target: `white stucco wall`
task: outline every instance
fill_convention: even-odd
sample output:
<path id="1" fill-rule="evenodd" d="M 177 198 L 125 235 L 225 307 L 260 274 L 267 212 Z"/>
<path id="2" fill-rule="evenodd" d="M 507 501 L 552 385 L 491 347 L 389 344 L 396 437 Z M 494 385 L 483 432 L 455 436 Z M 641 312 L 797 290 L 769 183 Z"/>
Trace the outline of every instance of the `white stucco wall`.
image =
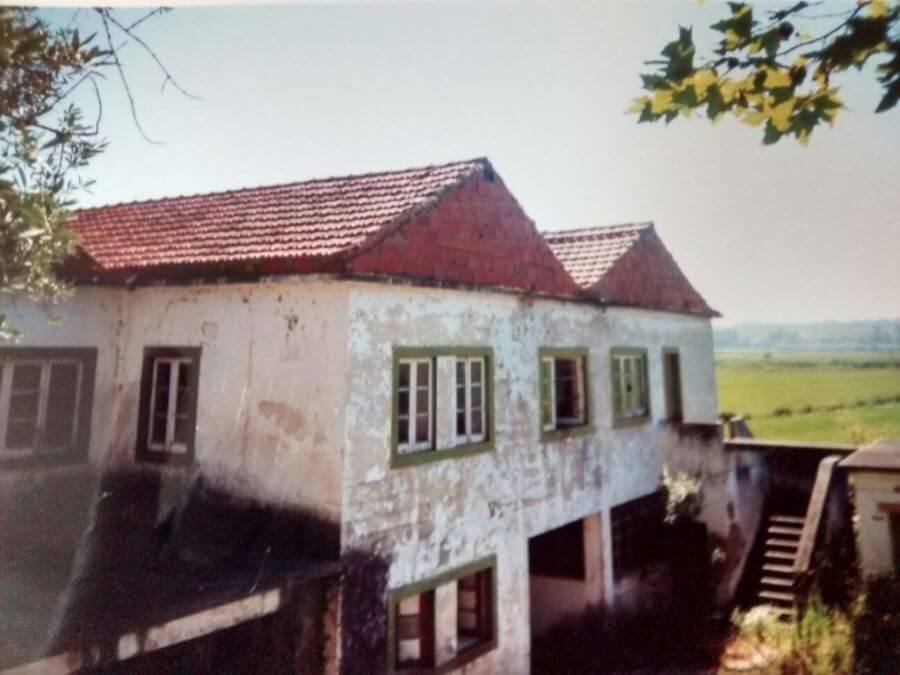
<path id="1" fill-rule="evenodd" d="M 340 520 L 343 551 L 364 550 L 390 557 L 389 589 L 427 579 L 490 554 L 497 555 L 498 648 L 465 668 L 472 672 L 526 672 L 530 650 L 528 538 L 578 519 L 599 514 L 601 589 L 591 595 L 615 603 L 616 591 L 612 577 L 609 508 L 657 490 L 669 427 L 660 421 L 665 411 L 662 349 L 680 349 L 685 420 L 712 423 L 717 415 L 710 322 L 706 319 L 633 309 L 611 308 L 492 292 L 472 292 L 303 277 L 268 283 L 141 287 L 133 290 L 81 288 L 54 312 L 61 318 L 55 327 L 47 323 L 47 312 L 23 302 L 11 311 L 11 319 L 25 331 L 24 346 L 97 346 L 98 354 L 90 457 L 95 464 L 134 466 L 143 349 L 148 346 L 202 346 L 194 467 L 222 488 L 271 503 L 307 507 Z M 485 346 L 494 349 L 495 450 L 487 453 L 399 469 L 390 469 L 392 350 L 396 346 Z M 542 347 L 588 347 L 592 433 L 543 444 L 538 426 L 538 349 Z M 648 350 L 652 420 L 646 424 L 613 429 L 610 390 L 610 347 L 642 347 Z"/>
<path id="2" fill-rule="evenodd" d="M 900 514 L 900 474 L 893 472 L 880 472 L 855 470 L 850 473 L 850 480 L 854 489 L 857 524 L 856 531 L 860 568 L 862 575 L 866 577 L 895 573 L 893 546 L 900 546 L 900 541 L 892 542 L 890 529 L 889 510 Z"/>
<path id="3" fill-rule="evenodd" d="M 95 346 L 98 352 L 90 450 L 91 461 L 106 466 L 134 466 L 143 348 L 157 346 L 200 346 L 201 353 L 194 468 L 161 470 L 169 472 L 201 471 L 213 484 L 240 496 L 261 499 L 268 503 L 313 509 L 336 520 L 340 505 L 340 471 L 346 391 L 347 287 L 336 282 L 311 278 L 294 278 L 272 283 L 142 287 L 132 290 L 78 287 L 72 297 L 48 311 L 20 300 L 11 313 L 11 320 L 24 334 L 19 346 Z M 52 314 L 59 318 L 54 325 L 47 321 Z"/>
<path id="4" fill-rule="evenodd" d="M 480 293 L 357 283 L 350 298 L 349 374 L 352 383 L 346 415 L 347 435 L 343 482 L 342 539 L 344 550 L 362 549 L 392 557 L 387 587 L 394 588 L 427 579 L 488 554 L 497 554 L 499 648 L 468 666 L 472 672 L 524 672 L 527 668 L 530 647 L 527 538 L 596 512 L 603 515 L 602 532 L 609 533 L 609 507 L 656 490 L 662 468 L 660 419 L 665 406 L 661 349 L 676 346 L 681 351 L 685 417 L 697 421 L 714 421 L 717 414 L 709 320 L 631 309 L 600 309 L 595 306 L 485 292 Z M 492 346 L 494 352 L 495 450 L 487 453 L 399 469 L 390 469 L 392 347 Z M 538 425 L 538 351 L 539 347 L 589 347 L 589 382 L 595 431 L 582 437 L 541 443 Z M 611 425 L 609 348 L 625 345 L 648 348 L 653 420 L 645 425 L 615 429 Z M 612 568 L 605 563 L 605 597 L 613 597 Z M 603 561 L 610 560 L 611 541 L 604 535 Z"/>

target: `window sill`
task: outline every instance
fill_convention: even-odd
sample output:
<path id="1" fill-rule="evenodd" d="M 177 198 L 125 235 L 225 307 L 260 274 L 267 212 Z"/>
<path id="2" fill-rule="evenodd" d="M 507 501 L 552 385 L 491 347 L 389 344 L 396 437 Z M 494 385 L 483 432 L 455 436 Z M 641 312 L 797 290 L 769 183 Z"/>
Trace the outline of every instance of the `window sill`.
<path id="1" fill-rule="evenodd" d="M 595 430 L 592 424 L 585 424 L 580 426 L 566 427 L 549 430 L 542 430 L 540 438 L 541 442 L 549 442 L 581 436 L 591 433 Z"/>
<path id="2" fill-rule="evenodd" d="M 396 669 L 391 672 L 395 675 L 441 675 L 456 670 L 494 650 L 497 646 L 497 639 L 492 640 L 473 645 L 460 652 L 450 660 L 439 666 L 432 668 L 404 668 Z"/>
<path id="3" fill-rule="evenodd" d="M 471 646 L 460 652 L 451 660 L 432 670 L 435 674 L 443 674 L 460 668 L 462 665 L 467 664 L 496 649 L 498 640 L 494 639 L 489 641 Z"/>
<path id="4" fill-rule="evenodd" d="M 648 414 L 641 417 L 629 418 L 614 418 L 612 428 L 623 428 L 643 425 L 652 421 L 652 417 Z"/>
<path id="5" fill-rule="evenodd" d="M 470 443 L 439 450 L 426 450 L 400 454 L 396 450 L 392 451 L 390 465 L 392 469 L 416 466 L 451 459 L 458 459 L 494 450 L 494 444 L 492 440 L 488 440 L 475 443 Z"/>

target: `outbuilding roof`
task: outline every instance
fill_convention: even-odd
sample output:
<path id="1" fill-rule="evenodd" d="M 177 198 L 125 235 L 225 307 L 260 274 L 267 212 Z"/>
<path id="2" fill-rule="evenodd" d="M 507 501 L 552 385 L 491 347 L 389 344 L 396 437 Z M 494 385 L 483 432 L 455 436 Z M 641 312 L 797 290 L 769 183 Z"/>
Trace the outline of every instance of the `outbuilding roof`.
<path id="1" fill-rule="evenodd" d="M 900 439 L 883 438 L 861 448 L 843 460 L 840 466 L 846 469 L 862 471 L 886 471 L 900 473 Z"/>

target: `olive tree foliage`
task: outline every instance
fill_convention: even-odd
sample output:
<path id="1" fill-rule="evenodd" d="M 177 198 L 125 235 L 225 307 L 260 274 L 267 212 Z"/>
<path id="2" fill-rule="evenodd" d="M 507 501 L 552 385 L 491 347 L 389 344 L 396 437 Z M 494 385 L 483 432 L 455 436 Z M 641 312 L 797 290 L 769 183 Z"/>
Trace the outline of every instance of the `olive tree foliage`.
<path id="1" fill-rule="evenodd" d="M 698 115 L 714 122 L 729 112 L 748 125 L 762 128 L 763 143 L 772 144 L 789 135 L 805 145 L 814 129 L 824 122 L 832 124 L 843 105 L 834 76 L 871 65 L 881 93 L 874 111 L 881 113 L 894 108 L 900 98 L 900 3 L 895 0 L 862 0 L 858 2 L 832 3 L 803 1 L 759 13 L 748 3 L 728 2 L 730 14 L 710 27 L 718 36 L 717 45 L 706 59 L 698 56 L 691 28 L 680 28 L 678 38 L 663 47 L 661 58 L 645 62 L 656 70 L 641 75 L 645 94 L 635 99 L 629 111 L 637 115 L 639 122 L 654 122 Z"/>
<path id="2" fill-rule="evenodd" d="M 52 27 L 33 9 L 0 6 L 0 339 L 16 338 L 17 332 L 2 309 L 13 294 L 23 294 L 37 301 L 53 301 L 68 290 L 58 275 L 59 265 L 76 250 L 74 236 L 67 226 L 67 209 L 72 206 L 74 195 L 90 185 L 81 172 L 107 145 L 100 135 L 103 108 L 98 83 L 110 71 L 118 77 L 127 95 L 137 129 L 143 134 L 135 112 L 134 100 L 118 54 L 123 45 L 134 41 L 152 56 L 166 77 L 165 83 L 174 81 L 148 45 L 134 31 L 141 22 L 164 11 L 155 9 L 130 24 L 123 23 L 111 9 L 91 9 L 88 22 L 96 26 L 96 32 L 86 36 L 73 27 Z M 84 88 L 94 95 L 90 120 L 76 101 Z"/>

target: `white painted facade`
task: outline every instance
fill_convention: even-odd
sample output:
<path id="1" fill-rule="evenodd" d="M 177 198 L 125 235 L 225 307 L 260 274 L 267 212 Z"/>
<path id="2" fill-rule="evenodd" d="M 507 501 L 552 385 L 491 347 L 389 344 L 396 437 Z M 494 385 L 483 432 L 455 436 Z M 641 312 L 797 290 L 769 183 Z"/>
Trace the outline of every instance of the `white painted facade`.
<path id="1" fill-rule="evenodd" d="M 857 548 L 860 571 L 864 578 L 899 573 L 895 566 L 895 561 L 900 559 L 900 551 L 895 551 L 900 545 L 900 541 L 891 527 L 891 519 L 900 519 L 900 473 L 893 471 L 877 471 L 853 470 L 849 476 L 854 492 L 854 499 L 857 522 L 856 532 Z"/>
<path id="2" fill-rule="evenodd" d="M 715 460 L 721 483 L 707 505 L 709 519 L 727 521 L 721 513 L 737 489 L 729 477 L 735 463 L 715 458 L 716 446 L 693 447 L 693 459 L 679 454 L 682 444 L 662 418 L 664 409 L 663 348 L 679 349 L 685 421 L 714 424 L 718 416 L 710 319 L 638 309 L 610 307 L 491 291 L 467 291 L 311 277 L 287 277 L 261 283 L 140 287 L 132 290 L 82 287 L 50 312 L 21 301 L 9 310 L 11 322 L 24 332 L 23 346 L 96 347 L 97 361 L 89 461 L 104 466 L 134 464 L 142 359 L 146 346 L 201 346 L 195 462 L 190 468 L 148 466 L 148 470 L 180 474 L 200 472 L 216 486 L 261 501 L 307 509 L 340 524 L 341 549 L 389 556 L 388 589 L 419 582 L 492 554 L 496 559 L 499 646 L 464 668 L 466 672 L 528 672 L 530 646 L 528 538 L 576 520 L 592 518 L 592 535 L 584 602 L 621 603 L 633 582 L 613 583 L 610 508 L 658 489 L 664 461 L 699 467 Z M 494 448 L 489 452 L 402 468 L 390 468 L 394 347 L 490 347 L 493 351 Z M 591 432 L 572 438 L 541 442 L 539 419 L 538 350 L 544 347 L 587 347 Z M 613 428 L 610 387 L 610 348 L 624 346 L 648 350 L 651 419 L 641 425 Z M 452 389 L 438 390 L 438 415 L 452 406 Z M 4 486 L 28 477 L 28 469 L 0 473 Z"/>

